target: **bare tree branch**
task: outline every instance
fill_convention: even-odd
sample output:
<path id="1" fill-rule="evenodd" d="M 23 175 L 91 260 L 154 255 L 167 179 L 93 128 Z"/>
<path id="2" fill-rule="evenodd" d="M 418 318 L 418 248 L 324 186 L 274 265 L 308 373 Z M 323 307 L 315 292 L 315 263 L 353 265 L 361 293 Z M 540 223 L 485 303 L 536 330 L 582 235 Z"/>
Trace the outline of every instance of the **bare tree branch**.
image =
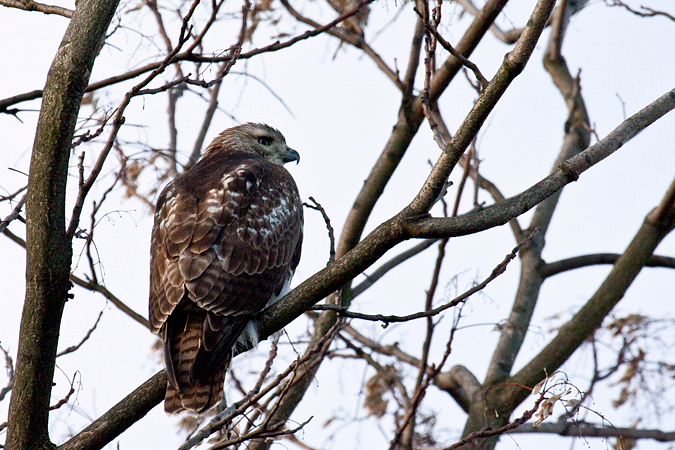
<path id="1" fill-rule="evenodd" d="M 103 309 L 99 314 L 94 324 L 88 331 L 83 338 L 78 344 L 69 347 L 58 353 L 56 357 L 59 357 L 69 353 L 72 353 L 78 350 L 90 337 L 95 330 L 99 323 L 103 313 Z"/>
<path id="2" fill-rule="evenodd" d="M 408 64 L 404 78 L 402 82 L 403 84 L 403 98 L 409 100 L 413 99 L 414 83 L 418 69 L 422 43 L 425 30 L 423 19 L 419 16 L 417 19 L 416 26 L 414 31 Z"/>
<path id="3" fill-rule="evenodd" d="M 335 242 L 334 231 L 329 217 L 325 210 L 314 198 L 310 196 L 309 199 L 313 204 L 303 203 L 305 207 L 316 210 L 320 212 L 326 225 L 327 230 L 330 244 L 329 251 L 329 257 L 328 264 L 332 263 L 335 259 Z"/>
<path id="4" fill-rule="evenodd" d="M 434 166 L 425 183 L 415 198 L 408 207 L 409 211 L 414 214 L 426 214 L 439 196 L 447 179 L 462 155 L 476 135 L 487 117 L 513 80 L 521 73 L 528 61 L 534 49 L 553 7 L 555 2 L 551 0 L 539 0 L 536 5 L 526 28 L 514 49 L 508 53 L 493 79 L 483 91 L 472 109 L 466 117 Z M 430 91 L 430 102 L 434 101 L 433 85 Z"/>
<path id="5" fill-rule="evenodd" d="M 392 258 L 384 263 L 369 275 L 363 273 L 366 279 L 352 289 L 352 298 L 355 298 L 361 294 L 373 285 L 391 270 L 422 252 L 430 247 L 440 239 L 435 238 L 433 239 L 426 239 L 407 250 Z"/>
<path id="6" fill-rule="evenodd" d="M 532 386 L 545 377 L 544 369 L 550 373 L 558 369 L 562 364 L 595 329 L 599 327 L 606 316 L 621 299 L 626 291 L 660 242 L 675 226 L 675 179 L 658 207 L 649 214 L 622 256 L 617 261 L 610 273 L 595 293 L 573 318 L 563 325 L 554 339 L 517 373 L 510 378 L 509 382 L 523 386 Z M 523 394 L 506 388 L 509 392 L 510 403 L 517 402 L 523 398 Z M 500 395 L 508 395 L 501 391 Z"/>
<path id="7" fill-rule="evenodd" d="M 1 221 L 0 222 L 0 233 L 4 232 L 8 225 L 14 220 L 18 218 L 22 209 L 26 202 L 27 194 L 24 194 L 20 200 L 15 206 L 12 212 Z"/>
<path id="8" fill-rule="evenodd" d="M 94 292 L 99 292 L 108 300 L 123 312 L 139 323 L 144 327 L 149 329 L 149 323 L 147 319 L 136 312 L 126 305 L 126 304 L 113 294 L 104 286 L 92 280 L 84 280 L 73 274 L 70 274 L 70 279 L 74 284 Z M 25 248 L 27 242 L 6 229 L 2 232 L 14 242 Z"/>
<path id="9" fill-rule="evenodd" d="M 484 88 L 488 85 L 488 80 L 483 75 L 477 66 L 466 58 L 458 51 L 438 32 L 437 28 L 428 23 L 424 23 L 426 28 L 450 54 L 459 60 L 462 64 L 473 72 L 481 87 Z"/>
<path id="10" fill-rule="evenodd" d="M 75 392 L 74 385 L 75 381 L 74 377 L 72 381 L 71 380 L 70 388 L 66 396 L 61 399 L 56 403 L 55 404 L 50 406 L 49 409 L 51 411 L 56 410 L 60 408 L 69 402 L 70 398 Z"/>
<path id="11" fill-rule="evenodd" d="M 388 141 L 355 200 L 344 225 L 337 249 L 337 258 L 345 254 L 357 245 L 372 211 L 411 142 L 424 118 L 422 103 L 419 96 L 414 100 L 408 97 L 402 99 L 398 120 Z M 476 47 L 508 0 L 489 0 L 481 12 L 472 23 L 456 47 L 467 58 Z M 451 55 L 434 75 L 429 95 L 432 106 L 463 65 Z M 421 45 L 421 36 L 419 42 L 413 39 L 413 47 Z M 419 58 L 419 50 L 410 52 Z M 412 74 L 405 79 L 414 79 Z"/>
<path id="12" fill-rule="evenodd" d="M 203 428 L 180 447 L 180 450 L 187 450 L 201 443 L 211 435 L 223 429 L 223 424 L 230 420 L 242 406 L 247 407 L 253 403 L 253 399 L 259 394 L 263 384 L 271 370 L 272 364 L 277 355 L 277 343 L 273 341 L 268 358 L 263 369 L 260 373 L 257 381 L 253 388 L 239 401 L 235 403 L 220 413 L 210 421 L 208 425 Z M 277 378 L 272 385 L 277 385 L 281 382 L 281 378 Z"/>
<path id="13" fill-rule="evenodd" d="M 15 8 L 27 11 L 34 11 L 41 12 L 45 14 L 53 14 L 62 16 L 68 18 L 72 18 L 74 11 L 63 7 L 40 3 L 33 0 L 0 0 L 0 5 L 8 7 Z"/>
<path id="14" fill-rule="evenodd" d="M 354 33 L 350 33 L 335 29 L 327 29 L 328 33 L 360 49 L 371 58 L 382 72 L 402 91 L 405 89 L 396 72 L 389 67 L 384 61 L 365 41 L 363 37 Z M 291 15 L 300 21 L 316 28 L 320 27 L 318 23 L 302 15 L 293 8 L 287 0 L 281 0 L 281 2 Z M 372 2 L 374 0 L 362 0 L 352 9 L 353 13 L 344 18 L 343 20 L 350 18 L 355 14 L 364 6 Z"/>
<path id="15" fill-rule="evenodd" d="M 438 373 L 433 380 L 434 385 L 451 395 L 465 412 L 469 412 L 470 405 L 474 395 L 481 387 L 480 383 L 475 376 L 468 369 L 463 366 L 458 365 L 453 367 L 447 372 Z M 416 367 L 419 365 L 419 359 L 408 354 L 401 350 L 396 343 L 385 346 L 366 337 L 349 325 L 346 325 L 343 330 L 363 346 L 368 348 L 377 353 L 388 356 L 392 356 L 401 361 Z"/>
<path id="16" fill-rule="evenodd" d="M 151 409 L 163 400 L 168 380 L 166 373 L 163 369 L 128 395 L 121 401 L 84 429 L 63 444 L 57 447 L 58 450 L 97 450 L 103 448 L 116 437 L 147 414 Z"/>
<path id="17" fill-rule="evenodd" d="M 415 432 L 416 415 L 421 402 L 425 395 L 430 382 L 435 376 L 435 374 L 426 374 L 429 368 L 428 361 L 435 325 L 432 317 L 428 316 L 426 322 L 426 335 L 422 347 L 421 357 L 419 361 L 417 375 L 413 392 L 409 407 L 405 411 L 405 416 L 397 428 L 390 443 L 390 449 L 395 449 L 402 441 L 402 447 L 406 449 L 412 449 Z M 439 281 L 440 273 L 445 256 L 445 248 L 449 239 L 443 239 L 439 242 L 438 249 L 438 253 L 431 281 L 430 288 L 427 290 L 425 302 L 425 311 L 430 311 L 432 308 L 433 301 Z M 447 356 L 440 365 L 436 368 L 431 367 L 431 371 L 437 373 L 441 368 Z M 450 343 L 454 334 L 455 326 L 451 334 Z M 450 345 L 449 343 L 447 354 L 449 355 Z"/>
<path id="18" fill-rule="evenodd" d="M 360 333 L 354 328 L 348 324 L 344 326 L 343 331 L 350 335 L 355 340 L 363 346 L 367 347 L 373 351 L 380 354 L 394 357 L 401 361 L 414 366 L 419 366 L 419 359 L 404 352 L 398 347 L 397 343 L 385 346 L 366 337 Z"/>
<path id="19" fill-rule="evenodd" d="M 460 365 L 455 365 L 449 371 L 440 373 L 434 377 L 434 385 L 451 395 L 452 397 L 463 410 L 468 413 L 475 395 L 482 386 L 474 374 L 465 367 Z"/>
<path id="20" fill-rule="evenodd" d="M 85 199 L 101 171 L 104 163 L 111 149 L 112 149 L 118 133 L 125 120 L 124 113 L 133 98 L 140 94 L 141 90 L 152 81 L 168 67 L 174 57 L 190 37 L 189 26 L 189 22 L 200 0 L 194 0 L 188 13 L 183 20 L 179 36 L 177 45 L 149 75 L 143 80 L 126 93 L 114 116 L 112 129 L 105 145 L 99 155 L 86 180 L 81 181 L 79 188 L 77 199 L 73 208 L 67 234 L 70 239 L 74 236 L 79 224 L 80 217 Z"/>
<path id="21" fill-rule="evenodd" d="M 444 448 L 444 450 L 452 450 L 463 447 L 467 444 L 479 439 L 497 436 L 518 428 L 529 420 L 539 408 L 540 405 L 544 398 L 543 392 L 534 404 L 533 408 L 526 411 L 518 418 L 497 429 L 487 428 L 473 432 L 464 437 L 459 441 L 449 446 Z"/>
<path id="22" fill-rule="evenodd" d="M 661 442 L 670 442 L 675 441 L 675 431 L 666 431 L 651 429 L 621 428 L 584 422 L 559 422 L 555 423 L 543 423 L 536 428 L 531 424 L 525 424 L 520 427 L 508 432 L 508 434 L 533 434 L 537 433 L 556 434 L 563 436 L 580 437 L 597 437 L 601 438 L 620 437 L 627 439 L 651 439 Z"/>
<path id="23" fill-rule="evenodd" d="M 529 228 L 537 227 L 542 232 L 533 243 L 521 253 L 521 272 L 517 292 L 507 322 L 501 329 L 500 338 L 491 359 L 483 385 L 487 387 L 500 383 L 509 376 L 522 346 L 538 299 L 543 280 L 537 269 L 541 263 L 541 258 L 547 231 L 558 203 L 562 190 L 560 190 L 536 206 Z M 568 115 L 576 117 L 575 127 L 567 127 L 564 141 L 553 168 L 554 172 L 567 163 L 569 158 L 578 154 L 588 146 L 590 139 L 588 128 L 589 119 L 579 93 L 570 87 L 573 83 L 565 62 L 561 55 L 553 50 L 560 47 L 566 22 L 562 20 L 553 20 L 555 25 L 550 35 L 544 60 L 545 66 L 567 102 Z M 486 421 L 479 413 L 477 403 L 468 420 L 464 433 L 474 431 L 485 426 L 495 426 L 491 420 Z M 563 1 L 557 17 L 562 17 L 567 6 L 567 2 Z M 499 419 L 500 424 L 507 419 Z"/>
<path id="24" fill-rule="evenodd" d="M 245 397 L 228 408 L 217 416 L 205 427 L 184 443 L 178 450 L 188 450 L 201 442 L 212 434 L 218 431 L 226 424 L 273 389 L 279 386 L 284 379 L 291 377 L 282 388 L 277 404 L 282 400 L 283 394 L 294 382 L 306 378 L 314 364 L 312 360 L 316 354 L 325 353 L 341 325 L 337 324 L 323 338 L 314 344 L 306 353 L 291 364 L 263 389 L 261 389 L 264 377 L 260 377 L 256 387 Z M 267 426 L 262 426 L 250 434 L 248 439 L 261 438 L 256 434 L 267 432 Z M 269 426 L 269 418 L 274 416 L 271 411 L 264 424 Z M 282 422 L 274 427 L 285 424 Z"/>
<path id="25" fill-rule="evenodd" d="M 86 281 L 72 274 L 70 278 L 73 283 L 84 288 L 94 292 L 98 292 L 101 294 L 123 312 L 140 324 L 144 327 L 149 329 L 149 323 L 147 319 L 133 310 L 101 284 L 95 283 L 92 281 Z"/>
<path id="26" fill-rule="evenodd" d="M 196 164 L 201 156 L 204 142 L 207 133 L 218 106 L 218 97 L 222 83 L 222 81 L 217 83 L 211 88 L 209 90 L 209 104 L 198 135 L 193 146 L 193 149 L 185 168 L 187 170 Z"/>
<path id="27" fill-rule="evenodd" d="M 602 253 L 600 254 L 591 254 L 574 257 L 550 263 L 546 263 L 541 269 L 541 273 L 544 279 L 564 272 L 594 265 L 609 264 L 615 264 L 617 260 L 621 257 L 621 254 L 609 253 Z M 675 268 L 675 258 L 671 257 L 655 255 L 651 255 L 644 266 L 650 267 Z"/>
<path id="28" fill-rule="evenodd" d="M 483 289 L 491 282 L 505 272 L 508 265 L 517 255 L 519 250 L 523 247 L 529 244 L 536 234 L 536 230 L 520 243 L 505 257 L 503 261 L 494 268 L 489 276 L 483 281 L 452 300 L 440 306 L 404 316 L 397 316 L 376 314 L 376 315 L 363 314 L 348 310 L 344 307 L 337 305 L 314 305 L 311 310 L 335 311 L 345 317 L 374 321 L 383 322 L 383 327 L 387 326 L 391 323 L 405 322 L 416 319 L 432 317 L 467 300 L 469 297 Z"/>
<path id="29" fill-rule="evenodd" d="M 278 41 L 263 47 L 257 48 L 240 54 L 238 59 L 242 60 L 251 58 L 263 53 L 278 51 L 289 47 L 299 42 L 326 32 L 349 17 L 357 13 L 361 6 L 370 3 L 375 0 L 362 0 L 351 9 L 342 14 L 332 21 L 323 25 L 282 42 Z M 163 61 L 151 63 L 128 72 L 93 83 L 87 87 L 85 92 L 91 92 L 112 85 L 138 77 L 146 73 L 160 69 L 166 62 L 166 57 Z M 194 49 L 200 41 L 202 35 L 199 35 L 194 41 L 184 52 L 173 54 L 170 59 L 170 64 L 182 61 L 217 63 L 231 60 L 229 56 L 205 56 L 194 53 Z M 0 100 L 0 113 L 8 113 L 8 107 L 18 103 L 41 98 L 43 94 L 43 90 L 35 90 L 30 92 Z"/>
<path id="30" fill-rule="evenodd" d="M 490 227 L 505 224 L 511 218 L 516 217 L 525 211 L 520 208 L 526 205 L 536 205 L 569 183 L 577 180 L 580 175 L 594 165 L 609 156 L 647 127 L 675 108 L 675 88 L 642 109 L 637 113 L 624 121 L 604 138 L 577 155 L 569 159 L 557 170 L 521 194 L 476 212 L 471 212 L 456 218 L 422 218 L 406 225 L 406 229 L 412 237 L 423 238 L 430 238 L 471 234 L 486 226 Z M 482 220 L 487 219 L 490 225 Z"/>
<path id="31" fill-rule="evenodd" d="M 0 345 L 0 350 L 4 355 L 6 373 L 8 378 L 7 385 L 0 390 L 0 401 L 2 401 L 5 397 L 11 390 L 13 386 L 15 376 L 13 360 L 5 348 Z M 2 430 L 1 426 L 0 430 Z"/>
<path id="32" fill-rule="evenodd" d="M 660 16 L 665 17 L 671 21 L 675 21 L 675 16 L 669 13 L 663 11 L 655 10 L 651 8 L 644 6 L 640 6 L 640 10 L 635 9 L 620 0 L 605 0 L 605 3 L 609 6 L 617 6 L 622 7 L 632 13 L 642 17 L 655 17 Z"/>
<path id="33" fill-rule="evenodd" d="M 27 185 L 26 185 L 12 193 L 8 195 L 4 196 L 5 195 L 0 195 L 0 202 L 6 201 L 10 201 L 16 198 L 19 194 L 23 192 L 27 189 Z M 21 172 L 19 172 L 25 175 L 27 175 L 25 173 Z M 14 169 L 9 169 L 12 170 Z"/>

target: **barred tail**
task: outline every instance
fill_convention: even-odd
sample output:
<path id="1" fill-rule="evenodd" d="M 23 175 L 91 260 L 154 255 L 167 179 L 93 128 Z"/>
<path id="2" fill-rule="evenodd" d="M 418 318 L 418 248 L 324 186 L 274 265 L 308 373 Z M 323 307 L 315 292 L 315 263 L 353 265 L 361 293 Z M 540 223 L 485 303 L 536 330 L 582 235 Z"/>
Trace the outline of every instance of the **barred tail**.
<path id="1" fill-rule="evenodd" d="M 225 373 L 231 359 L 231 355 L 229 351 L 222 360 L 215 362 L 212 370 L 205 374 L 194 367 L 199 351 L 203 351 L 203 330 L 206 311 L 195 308 L 186 308 L 186 314 L 182 315 L 182 320 L 172 323 L 173 329 L 168 330 L 165 353 L 169 378 L 165 399 L 165 411 L 170 414 L 174 414 L 187 410 L 200 414 L 205 412 L 218 403 L 222 395 Z"/>
<path id="2" fill-rule="evenodd" d="M 222 395 L 225 372 L 226 365 L 222 371 L 215 372 L 209 379 L 204 382 L 197 382 L 193 384 L 182 385 L 179 390 L 167 382 L 167 386 L 164 407 L 167 414 L 175 414 L 186 410 L 201 414 L 207 411 L 218 403 Z"/>

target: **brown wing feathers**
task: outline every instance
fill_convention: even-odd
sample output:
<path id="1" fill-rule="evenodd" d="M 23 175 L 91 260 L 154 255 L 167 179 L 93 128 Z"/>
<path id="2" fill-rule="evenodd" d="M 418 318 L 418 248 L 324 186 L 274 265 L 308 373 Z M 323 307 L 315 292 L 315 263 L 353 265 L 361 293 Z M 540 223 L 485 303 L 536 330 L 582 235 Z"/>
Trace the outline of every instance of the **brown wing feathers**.
<path id="1" fill-rule="evenodd" d="M 302 207 L 295 183 L 282 166 L 270 163 L 255 155 L 232 152 L 219 154 L 207 152 L 208 157 L 166 187 L 158 202 L 152 241 L 150 320 L 152 331 L 161 334 L 165 342 L 165 357 L 169 378 L 164 409 L 171 413 L 186 409 L 201 413 L 217 403 L 221 394 L 224 375 L 232 355 L 231 351 L 252 315 L 264 308 L 270 298 L 278 295 L 298 264 L 302 234 Z"/>

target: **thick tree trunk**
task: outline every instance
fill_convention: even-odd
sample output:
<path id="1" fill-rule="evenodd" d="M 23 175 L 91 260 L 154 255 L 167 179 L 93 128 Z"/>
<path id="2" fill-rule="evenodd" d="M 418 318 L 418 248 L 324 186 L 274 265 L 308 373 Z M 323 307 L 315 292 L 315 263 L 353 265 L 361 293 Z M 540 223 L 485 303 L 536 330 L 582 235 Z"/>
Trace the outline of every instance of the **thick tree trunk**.
<path id="1" fill-rule="evenodd" d="M 62 312 L 68 295 L 72 248 L 65 226 L 65 194 L 71 144 L 80 104 L 91 73 L 94 61 L 103 43 L 108 26 L 119 1 L 80 0 L 48 74 L 31 160 L 27 202 L 27 283 L 16 366 L 16 377 L 10 404 L 6 449 L 11 450 L 33 450 L 52 447 L 48 433 L 49 405 Z"/>

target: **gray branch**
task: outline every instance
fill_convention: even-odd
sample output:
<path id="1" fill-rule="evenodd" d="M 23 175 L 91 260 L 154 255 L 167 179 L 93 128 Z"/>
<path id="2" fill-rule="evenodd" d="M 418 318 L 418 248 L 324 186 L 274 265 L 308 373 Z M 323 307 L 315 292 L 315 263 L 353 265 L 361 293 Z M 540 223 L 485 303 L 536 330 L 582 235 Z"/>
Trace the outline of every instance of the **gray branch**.
<path id="1" fill-rule="evenodd" d="M 535 433 L 556 434 L 563 436 L 578 437 L 595 437 L 599 438 L 618 437 L 626 439 L 651 439 L 661 442 L 670 442 L 675 441 L 675 431 L 664 431 L 656 429 L 645 429 L 623 428 L 614 427 L 609 425 L 595 424 L 583 422 L 558 422 L 556 423 L 543 423 L 538 427 L 534 427 L 533 424 L 525 424 L 520 427 L 510 431 L 508 434 L 531 434 Z"/>
<path id="2" fill-rule="evenodd" d="M 26 11 L 37 11 L 46 14 L 53 14 L 62 16 L 68 18 L 72 18 L 74 11 L 63 7 L 45 4 L 29 0 L 0 0 L 0 5 L 8 7 L 20 9 Z"/>
<path id="3" fill-rule="evenodd" d="M 613 253 L 595 254 L 583 255 L 545 264 L 540 270 L 541 276 L 545 278 L 550 277 L 568 271 L 594 265 L 602 265 L 615 264 L 622 254 Z M 656 255 L 652 255 L 647 261 L 645 266 L 650 267 L 672 268 L 675 269 L 675 258 L 671 257 Z"/>

